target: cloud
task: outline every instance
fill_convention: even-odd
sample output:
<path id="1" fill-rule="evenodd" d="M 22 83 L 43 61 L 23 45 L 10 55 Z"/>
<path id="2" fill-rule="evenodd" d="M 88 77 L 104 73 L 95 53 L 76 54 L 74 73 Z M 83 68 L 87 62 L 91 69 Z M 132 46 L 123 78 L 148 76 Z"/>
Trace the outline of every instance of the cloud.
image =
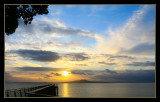
<path id="1" fill-rule="evenodd" d="M 92 32 L 86 31 L 85 31 L 78 29 L 68 28 L 70 27 L 66 28 L 60 28 L 52 26 L 48 24 L 47 24 L 42 28 L 42 32 L 45 33 L 49 34 L 54 33 L 66 35 L 73 35 L 80 34 L 78 35 L 88 36 L 89 37 L 91 33 Z"/>
<path id="2" fill-rule="evenodd" d="M 90 70 L 72 70 L 71 72 L 72 74 L 85 75 L 94 75 L 94 71 Z"/>
<path id="3" fill-rule="evenodd" d="M 57 73 L 52 73 L 54 72 L 47 74 L 41 74 L 42 77 L 47 79 L 51 79 L 52 77 L 52 79 L 56 76 L 61 76 L 61 74 Z"/>
<path id="4" fill-rule="evenodd" d="M 13 50 L 22 49 L 26 49 L 26 48 L 34 50 L 46 50 L 51 51 L 56 50 L 66 52 L 69 50 L 75 51 L 75 49 L 78 50 L 81 48 L 85 49 L 81 45 L 85 43 L 84 39 L 85 40 L 93 38 L 93 34 L 94 35 L 92 31 L 80 29 L 72 27 L 66 26 L 63 21 L 58 20 L 54 18 L 54 19 L 51 18 L 47 16 L 48 17 L 44 17 L 44 16 L 42 17 L 36 17 L 32 22 L 32 24 L 26 25 L 24 25 L 22 20 L 20 20 L 20 24 L 15 33 L 16 34 L 14 34 L 10 36 L 6 36 L 5 41 L 6 41 L 6 45 L 4 46 L 8 46 L 4 49 L 15 49 Z M 23 35 L 22 33 L 23 31 Z M 7 40 L 8 38 L 8 42 Z"/>
<path id="5" fill-rule="evenodd" d="M 61 76 L 61 74 L 57 73 L 52 73 L 54 72 L 50 73 L 56 76 Z"/>
<path id="6" fill-rule="evenodd" d="M 135 59 L 135 57 L 123 55 L 110 55 L 110 58 L 114 59 L 115 58 L 122 58 L 131 59 Z"/>
<path id="7" fill-rule="evenodd" d="M 67 35 L 79 35 L 87 37 L 93 37 L 93 33 L 92 35 L 93 32 L 80 29 L 79 29 L 68 27 L 63 24 L 59 21 L 55 19 L 51 20 L 53 19 L 49 19 L 45 17 L 40 18 L 42 19 L 38 19 L 38 18 L 34 20 L 32 24 L 28 25 L 27 26 L 22 23 L 21 24 L 21 19 L 20 22 L 20 27 L 21 28 L 17 29 L 16 33 L 19 33 L 23 31 L 23 32 L 33 34 L 35 35 L 38 34 L 37 37 L 39 34 L 43 34 L 44 35 L 45 33 L 45 37 L 47 35 L 62 35 L 60 36 L 64 35 L 62 36 Z M 25 30 L 24 28 L 25 26 Z"/>
<path id="8" fill-rule="evenodd" d="M 98 75 L 91 77 L 93 79 L 99 81 L 114 82 L 155 82 L 155 70 L 129 70 L 125 71 L 117 72 L 115 75 L 114 73 L 110 74 L 109 75 L 104 73 L 105 74 Z"/>
<path id="9" fill-rule="evenodd" d="M 98 63 L 106 65 L 118 65 L 115 63 L 110 63 L 102 62 L 98 62 Z"/>
<path id="10" fill-rule="evenodd" d="M 36 50 L 18 49 L 20 50 L 12 50 L 5 53 L 11 54 L 15 54 L 15 53 L 22 57 L 23 58 L 27 60 L 30 60 L 42 62 L 54 62 L 60 59 L 72 61 L 82 61 L 86 60 L 90 58 L 88 55 L 89 54 L 83 53 L 58 53 L 50 51 Z"/>
<path id="11" fill-rule="evenodd" d="M 62 48 L 66 47 L 66 48 L 70 47 L 74 47 L 81 46 L 83 42 L 81 41 L 83 40 L 76 40 L 78 39 L 67 42 L 62 42 L 54 40 L 55 41 L 50 41 L 50 40 L 46 42 L 47 45 L 51 46 L 62 47 L 60 48 L 64 47 Z"/>
<path id="12" fill-rule="evenodd" d="M 72 70 L 71 72 L 72 74 L 83 75 L 88 75 L 88 78 L 91 80 L 96 81 L 111 82 L 155 82 L 155 70 L 148 70 L 150 69 L 146 70 L 112 70 L 107 69 L 103 70 Z"/>
<path id="13" fill-rule="evenodd" d="M 142 54 L 155 55 L 155 44 L 154 44 L 142 43 L 144 44 L 140 44 L 126 51 L 123 51 L 123 52 L 135 54 Z"/>
<path id="14" fill-rule="evenodd" d="M 155 62 L 145 61 L 147 62 L 134 62 L 129 64 L 125 64 L 125 65 L 132 66 L 155 66 Z"/>
<path id="15" fill-rule="evenodd" d="M 113 74 L 117 74 L 117 72 L 116 71 L 112 71 L 108 69 L 105 69 L 105 71 L 107 71 L 109 73 Z"/>
<path id="16" fill-rule="evenodd" d="M 96 34 L 94 36 L 97 42 L 97 44 L 96 46 L 98 51 L 102 53 L 113 54 L 129 54 L 124 51 L 127 51 L 131 49 L 139 49 L 142 45 L 145 50 L 146 50 L 144 55 L 146 55 L 146 56 L 152 52 L 152 53 L 156 51 L 149 49 L 150 48 L 153 48 L 154 48 L 155 42 L 155 23 L 151 24 L 149 20 L 146 21 L 147 17 L 146 14 L 152 10 L 152 11 L 155 10 L 154 6 L 150 5 L 144 5 L 139 7 L 141 8 L 139 9 L 133 13 L 133 15 L 127 20 L 125 24 L 122 25 L 118 28 L 113 28 L 109 27 L 109 28 L 105 33 L 104 35 Z M 136 47 L 134 46 L 140 46 L 138 47 L 139 48 Z M 139 50 L 142 51 L 142 48 Z M 148 48 L 147 49 L 147 46 L 150 47 Z M 132 55 L 131 53 L 130 55 Z M 152 56 L 154 56 L 153 54 Z"/>
<path id="17" fill-rule="evenodd" d="M 50 12 L 47 14 L 53 18 L 55 17 L 59 17 L 59 16 L 64 14 L 63 9 L 63 8 L 58 5 L 50 5 L 49 4 L 48 9 Z"/>
<path id="18" fill-rule="evenodd" d="M 16 77 L 11 74 L 12 73 L 5 72 L 5 82 L 28 82 L 35 81 L 35 82 L 37 81 L 33 79 L 28 77 L 27 78 L 25 77 Z"/>
<path id="19" fill-rule="evenodd" d="M 43 62 L 53 62 L 59 59 L 60 58 L 58 54 L 59 53 L 49 51 L 35 50 L 15 50 L 17 51 L 13 51 L 22 57 L 27 59 L 32 60 Z"/>
<path id="20" fill-rule="evenodd" d="M 50 79 L 49 78 L 53 76 L 50 75 L 44 75 L 44 78 Z"/>
<path id="21" fill-rule="evenodd" d="M 89 66 L 86 64 L 74 64 L 77 66 Z"/>
<path id="22" fill-rule="evenodd" d="M 144 70 L 155 70 L 155 67 L 150 68 L 152 67 L 150 67 L 146 67 L 148 68 L 144 68 Z"/>
<path id="23" fill-rule="evenodd" d="M 64 55 L 65 59 L 73 61 L 83 61 L 89 59 L 89 56 L 87 54 L 83 53 L 69 53 Z"/>
<path id="24" fill-rule="evenodd" d="M 115 67 L 114 70 L 126 70 L 130 68 L 127 67 L 122 65 L 119 67 Z"/>
<path id="25" fill-rule="evenodd" d="M 56 71 L 65 70 L 67 68 L 58 68 L 44 67 L 15 67 L 17 70 L 22 71 Z"/>

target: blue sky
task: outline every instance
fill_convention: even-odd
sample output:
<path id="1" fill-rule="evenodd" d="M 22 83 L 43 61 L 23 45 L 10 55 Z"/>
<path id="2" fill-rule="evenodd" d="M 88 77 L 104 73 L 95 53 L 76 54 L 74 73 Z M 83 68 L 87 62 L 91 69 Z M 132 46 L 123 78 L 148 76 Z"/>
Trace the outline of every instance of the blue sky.
<path id="1" fill-rule="evenodd" d="M 49 5 L 48 9 L 50 14 L 44 15 L 38 15 L 33 18 L 32 24 L 28 25 L 24 25 L 22 19 L 19 20 L 19 27 L 17 28 L 15 33 L 9 36 L 5 36 L 5 69 L 6 73 L 8 73 L 10 77 L 15 78 L 15 80 L 21 81 L 25 79 L 25 81 L 64 81 L 75 80 L 83 78 L 90 80 L 96 79 L 95 80 L 105 81 L 109 80 L 106 77 L 112 73 L 114 80 L 118 81 L 114 75 L 115 73 L 119 74 L 115 76 L 121 76 L 121 74 L 129 75 L 127 70 L 130 70 L 133 75 L 136 71 L 135 78 L 140 77 L 139 74 L 142 73 L 148 73 L 143 76 L 148 79 L 148 74 L 155 70 L 155 5 Z M 68 77 L 61 76 L 62 71 L 68 71 L 69 75 Z M 40 68 L 41 71 L 35 71 L 35 68 Z M 31 76 L 32 72 L 33 70 L 35 75 Z M 54 75 L 53 73 L 59 73 Z M 47 78 L 46 76 L 52 76 Z M 43 68 L 43 73 L 41 70 Z"/>

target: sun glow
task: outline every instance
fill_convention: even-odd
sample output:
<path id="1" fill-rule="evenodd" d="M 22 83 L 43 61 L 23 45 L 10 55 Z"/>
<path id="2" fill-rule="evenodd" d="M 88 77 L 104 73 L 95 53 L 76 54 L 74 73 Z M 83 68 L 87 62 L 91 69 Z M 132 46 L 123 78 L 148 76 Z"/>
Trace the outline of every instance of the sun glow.
<path id="1" fill-rule="evenodd" d="M 64 76 L 68 76 L 69 74 L 67 73 L 70 73 L 66 71 L 62 71 L 62 75 Z"/>

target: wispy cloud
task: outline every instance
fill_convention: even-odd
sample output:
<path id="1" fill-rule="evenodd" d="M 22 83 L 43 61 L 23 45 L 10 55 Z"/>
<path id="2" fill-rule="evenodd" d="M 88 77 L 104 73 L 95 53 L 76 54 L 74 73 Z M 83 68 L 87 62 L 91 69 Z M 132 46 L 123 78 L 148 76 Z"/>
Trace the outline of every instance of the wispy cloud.
<path id="1" fill-rule="evenodd" d="M 36 82 L 37 80 L 36 78 L 36 80 L 32 78 L 28 77 L 18 77 L 14 76 L 11 74 L 7 72 L 5 72 L 5 82 L 29 82 L 33 81 Z"/>
<path id="2" fill-rule="evenodd" d="M 131 54 L 135 54 L 140 55 L 144 54 L 154 56 L 155 54 L 155 44 L 141 43 L 143 44 L 140 44 L 126 51 L 125 50 L 123 51 L 124 50 L 120 51 L 123 52 Z"/>
<path id="3" fill-rule="evenodd" d="M 45 35 L 43 34 L 48 35 L 59 35 L 63 36 L 66 35 L 64 36 L 69 35 L 79 35 L 87 37 L 93 37 L 93 35 L 91 31 L 86 31 L 81 29 L 77 29 L 75 28 L 69 27 L 65 25 L 59 21 L 55 19 L 51 19 L 44 17 L 40 18 L 42 19 L 38 18 L 40 19 L 35 19 L 31 25 L 27 25 L 27 26 L 23 24 L 22 20 L 20 20 L 20 24 L 19 28 L 16 31 L 16 33 L 19 33 L 23 31 L 25 34 L 25 31 L 28 35 L 28 33 L 36 35 L 34 34 L 36 34 L 43 35 L 41 34 Z M 22 28 L 26 27 L 25 28 L 25 29 Z"/>
<path id="4" fill-rule="evenodd" d="M 151 45 L 155 43 L 155 27 L 144 21 L 144 19 L 147 17 L 145 16 L 147 13 L 152 7 L 146 5 L 144 6 L 143 6 L 138 10 L 134 12 L 131 18 L 129 18 L 127 22 L 121 27 L 114 29 L 115 30 L 109 29 L 107 33 L 110 36 L 102 36 L 98 34 L 94 36 L 97 41 L 97 50 L 99 50 L 101 52 L 105 53 L 120 54 L 118 53 L 127 54 L 123 51 L 127 50 L 125 51 L 135 48 L 135 46 L 141 45 L 145 43 L 145 45 Z M 145 55 L 149 54 L 147 53 L 143 54 Z M 154 52 L 154 50 L 151 51 Z M 143 46 L 145 47 L 147 46 Z M 146 50 L 148 50 L 147 48 Z M 153 54 L 152 56 L 154 56 Z M 149 25 L 146 25 L 147 24 Z"/>
<path id="5" fill-rule="evenodd" d="M 72 70 L 71 74 L 72 72 L 72 74 L 85 75 L 94 75 L 96 73 L 94 71 L 90 70 Z"/>
<path id="6" fill-rule="evenodd" d="M 116 65 L 116 63 L 110 63 L 102 62 L 98 62 L 98 63 L 106 65 Z"/>
<path id="7" fill-rule="evenodd" d="M 117 74 L 117 72 L 116 71 L 112 71 L 108 69 L 104 70 L 107 71 L 109 73 L 113 74 Z"/>
<path id="8" fill-rule="evenodd" d="M 52 73 L 54 72 L 50 73 L 51 74 L 55 75 L 56 76 L 61 76 L 61 74 L 57 73 Z"/>
<path id="9" fill-rule="evenodd" d="M 89 59 L 88 55 L 84 53 L 69 53 L 64 55 L 65 59 L 72 61 L 81 61 Z"/>
<path id="10" fill-rule="evenodd" d="M 147 62 L 135 62 L 128 64 L 125 65 L 132 66 L 155 66 L 155 62 L 145 61 Z"/>
<path id="11" fill-rule="evenodd" d="M 66 68 L 58 68 L 44 67 L 16 67 L 17 70 L 22 71 L 55 71 L 66 70 Z"/>

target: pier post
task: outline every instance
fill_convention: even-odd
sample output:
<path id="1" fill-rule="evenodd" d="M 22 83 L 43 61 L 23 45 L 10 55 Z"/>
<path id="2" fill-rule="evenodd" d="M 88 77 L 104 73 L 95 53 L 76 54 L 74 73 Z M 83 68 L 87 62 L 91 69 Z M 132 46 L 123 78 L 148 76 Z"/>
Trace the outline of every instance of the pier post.
<path id="1" fill-rule="evenodd" d="M 20 88 L 20 97 L 22 97 L 22 92 Z"/>
<path id="2" fill-rule="evenodd" d="M 58 87 L 56 88 L 57 90 L 57 97 L 58 95 Z"/>
<path id="3" fill-rule="evenodd" d="M 16 90 L 14 90 L 14 96 L 17 97 L 16 94 Z"/>
<path id="4" fill-rule="evenodd" d="M 24 87 L 24 95 L 26 98 L 26 91 Z"/>

